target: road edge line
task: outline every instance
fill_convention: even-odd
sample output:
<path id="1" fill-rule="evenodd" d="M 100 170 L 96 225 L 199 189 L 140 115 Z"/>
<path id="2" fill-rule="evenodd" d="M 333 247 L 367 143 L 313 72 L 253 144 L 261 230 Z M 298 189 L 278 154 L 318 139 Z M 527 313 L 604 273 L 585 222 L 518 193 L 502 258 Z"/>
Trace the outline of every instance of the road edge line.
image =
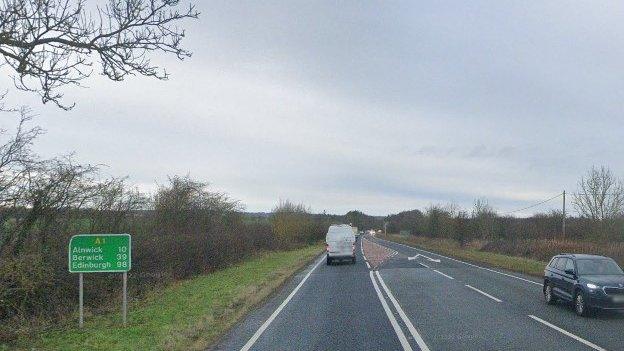
<path id="1" fill-rule="evenodd" d="M 316 268 L 325 260 L 322 256 L 311 270 L 306 274 L 302 280 L 288 296 L 270 316 L 258 329 L 254 334 L 241 349 L 241 351 L 248 351 L 255 343 L 262 334 L 290 301 L 307 280 L 311 275 Z"/>
<path id="2" fill-rule="evenodd" d="M 365 262 L 367 262 L 368 261 L 364 253 L 363 248 L 363 240 L 365 240 L 364 238 L 360 238 L 360 246 L 362 255 Z"/>

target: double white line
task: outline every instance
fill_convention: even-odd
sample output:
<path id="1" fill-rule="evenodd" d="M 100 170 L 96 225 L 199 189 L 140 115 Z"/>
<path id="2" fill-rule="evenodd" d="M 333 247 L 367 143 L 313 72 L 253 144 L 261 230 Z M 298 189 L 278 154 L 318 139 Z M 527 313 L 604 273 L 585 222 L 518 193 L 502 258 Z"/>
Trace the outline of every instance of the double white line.
<path id="1" fill-rule="evenodd" d="M 389 299 L 397 311 L 404 324 L 406 325 L 410 333 L 422 351 L 430 351 L 419 333 L 415 328 L 398 302 L 390 290 L 385 283 L 378 271 L 374 271 L 378 280 Z M 402 346 L 404 351 L 411 351 L 413 350 L 401 328 L 393 314 L 379 288 L 372 271 L 370 271 L 369 274 L 375 290 L 385 312 Z"/>

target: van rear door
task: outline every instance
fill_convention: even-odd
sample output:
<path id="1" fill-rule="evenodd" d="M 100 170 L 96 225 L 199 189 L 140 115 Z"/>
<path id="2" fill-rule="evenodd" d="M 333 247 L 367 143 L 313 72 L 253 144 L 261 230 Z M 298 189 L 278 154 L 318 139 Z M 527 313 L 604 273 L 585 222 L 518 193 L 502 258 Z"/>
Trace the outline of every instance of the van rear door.
<path id="1" fill-rule="evenodd" d="M 335 233 L 330 232 L 327 236 L 328 251 L 331 256 L 352 256 L 353 252 L 354 236 L 349 233 Z"/>
<path id="2" fill-rule="evenodd" d="M 353 253 L 353 242 L 347 235 L 335 241 L 328 243 L 330 248 L 330 254 L 338 256 L 351 256 Z"/>

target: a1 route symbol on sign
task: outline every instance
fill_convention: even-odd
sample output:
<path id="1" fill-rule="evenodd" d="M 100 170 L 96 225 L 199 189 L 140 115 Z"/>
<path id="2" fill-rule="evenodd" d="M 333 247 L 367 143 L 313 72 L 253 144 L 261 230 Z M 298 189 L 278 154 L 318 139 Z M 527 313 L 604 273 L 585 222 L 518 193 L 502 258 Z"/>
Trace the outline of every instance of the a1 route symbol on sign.
<path id="1" fill-rule="evenodd" d="M 131 266 L 131 238 L 129 234 L 81 234 L 71 237 L 69 245 L 68 258 L 69 272 L 74 273 L 120 272 L 126 272 L 130 270 Z"/>

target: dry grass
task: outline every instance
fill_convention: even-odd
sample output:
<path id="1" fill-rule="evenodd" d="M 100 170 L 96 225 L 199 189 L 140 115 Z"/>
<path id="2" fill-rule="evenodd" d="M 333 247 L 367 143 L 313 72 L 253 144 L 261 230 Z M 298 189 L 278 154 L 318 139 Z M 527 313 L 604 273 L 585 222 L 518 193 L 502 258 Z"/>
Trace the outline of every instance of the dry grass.
<path id="1" fill-rule="evenodd" d="M 544 261 L 548 261 L 553 256 L 560 253 L 579 253 L 603 255 L 615 259 L 620 265 L 624 265 L 624 242 L 599 243 L 583 241 L 578 241 L 558 239 L 524 239 L 526 240 L 506 241 L 492 241 L 479 248 L 483 251 L 493 252 L 507 255 L 531 258 Z"/>

